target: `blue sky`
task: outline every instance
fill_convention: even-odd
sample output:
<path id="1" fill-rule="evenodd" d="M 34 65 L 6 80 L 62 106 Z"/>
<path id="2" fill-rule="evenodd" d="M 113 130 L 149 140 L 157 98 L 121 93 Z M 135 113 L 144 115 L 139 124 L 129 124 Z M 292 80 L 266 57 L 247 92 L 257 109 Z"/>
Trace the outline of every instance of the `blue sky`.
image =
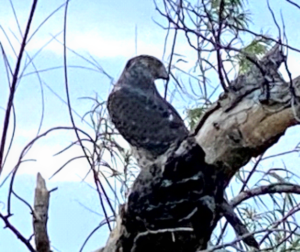
<path id="1" fill-rule="evenodd" d="M 121 72 L 128 58 L 135 56 L 137 48 L 137 54 L 150 54 L 162 59 L 165 33 L 152 19 L 165 25 L 165 20 L 158 15 L 152 2 L 135 0 L 126 1 L 118 0 L 92 1 L 72 0 L 70 4 L 68 15 L 67 46 L 90 60 L 95 59 L 100 66 L 116 80 Z M 87 183 L 91 183 L 91 177 L 87 178 L 85 182 L 80 182 L 88 170 L 87 162 L 77 161 L 69 165 L 53 179 L 48 179 L 59 167 L 71 157 L 80 154 L 79 149 L 72 149 L 62 155 L 53 157 L 54 154 L 75 140 L 73 132 L 56 132 L 36 143 L 25 158 L 35 158 L 37 161 L 21 164 L 15 184 L 15 191 L 32 203 L 36 173 L 40 172 L 47 179 L 48 189 L 59 187 L 51 196 L 49 218 L 49 234 L 55 251 L 78 251 L 87 236 L 103 219 L 96 192 Z M 44 118 L 41 132 L 55 126 L 71 126 L 67 107 L 49 88 L 66 100 L 63 68 L 39 73 L 43 83 L 41 87 L 36 74 L 30 74 L 35 68 L 29 66 L 19 84 L 15 99 L 15 106 L 17 113 L 17 125 L 14 143 L 3 174 L 0 178 L 0 183 L 16 163 L 16 158 L 27 143 L 36 136 L 42 113 L 41 90 L 44 94 Z M 70 67 L 68 71 L 71 100 L 73 107 L 81 116 L 92 107 L 92 102 L 78 98 L 83 97 L 94 97 L 96 92 L 103 101 L 111 88 L 111 80 L 98 71 Z M 63 8 L 40 29 L 27 46 L 27 51 L 32 57 L 45 44 L 63 29 Z M 286 31 L 291 45 L 297 47 L 300 35 L 300 31 L 295 24 L 300 23 L 299 11 L 279 0 L 270 2 L 280 21 L 280 8 L 285 18 Z M 249 1 L 249 8 L 253 14 L 252 19 L 252 27 L 258 32 L 262 29 L 276 36 L 277 32 L 264 1 Z M 39 70 L 63 66 L 62 45 L 54 40 L 35 57 L 34 62 Z M 0 12 L 0 24 L 9 36 L 14 47 L 18 50 L 18 42 L 14 37 L 21 38 L 8 0 L 2 0 Z M 30 211 L 18 201 L 14 199 L 12 223 L 28 237 L 32 232 Z M 0 251 L 12 252 L 16 251 L 23 252 L 28 250 L 9 230 L 0 228 Z M 64 1 L 52 1 L 40 0 L 34 20 L 32 31 L 55 9 Z M 280 142 L 268 153 L 276 153 L 292 149 L 298 142 L 296 128 L 288 130 Z M 14 6 L 23 31 L 32 1 L 13 0 Z M 8 87 L 3 60 L 0 60 L 0 108 L 6 107 Z M 103 228 L 92 237 L 83 251 L 90 251 L 104 245 L 108 235 L 107 229 Z M 282 166 L 284 161 L 288 167 L 295 168 L 295 163 L 299 159 L 296 153 L 286 159 L 281 157 L 265 163 L 261 169 L 266 169 L 272 166 Z M 183 100 L 177 91 L 172 99 L 173 105 L 184 115 L 184 108 L 197 104 L 197 100 L 192 100 L 187 97 Z M 184 42 L 184 37 L 180 37 L 176 52 L 187 55 L 188 65 L 179 65 L 186 69 L 193 63 L 194 55 Z M 90 63 L 68 51 L 68 65 L 94 68 Z M 15 57 L 1 30 L 0 39 L 14 68 Z M 291 53 L 288 62 L 294 78 L 297 74 L 298 55 Z M 0 190 L 0 210 L 6 209 L 7 183 Z M 76 122 L 78 126 L 92 133 L 91 129 L 77 117 Z M 137 47 L 135 43 L 135 26 L 138 30 Z M 0 121 L 2 126 L 4 112 L 0 110 Z M 88 207 L 99 214 L 93 213 L 83 206 Z M 212 75 L 212 81 L 217 83 L 217 79 Z M 159 85 L 159 90 L 163 91 L 163 85 Z M 61 35 L 56 38 L 62 42 Z M 167 60 L 167 54 L 163 60 Z"/>

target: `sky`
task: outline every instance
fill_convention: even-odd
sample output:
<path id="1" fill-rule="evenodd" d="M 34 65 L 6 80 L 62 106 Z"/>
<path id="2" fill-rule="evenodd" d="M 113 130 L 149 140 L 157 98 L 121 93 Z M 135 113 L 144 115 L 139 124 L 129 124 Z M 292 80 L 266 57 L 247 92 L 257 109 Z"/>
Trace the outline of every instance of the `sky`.
<path id="1" fill-rule="evenodd" d="M 116 81 L 128 59 L 138 54 L 147 54 L 155 56 L 167 62 L 170 43 L 164 55 L 164 43 L 166 31 L 154 22 L 166 25 L 165 21 L 157 12 L 152 1 L 129 0 L 95 1 L 71 0 L 68 9 L 67 44 L 70 49 L 67 54 L 70 96 L 73 109 L 81 116 L 91 109 L 93 102 L 81 97 L 93 97 L 97 94 L 100 100 L 105 100 L 112 87 L 112 83 Z M 75 136 L 73 131 L 59 131 L 51 133 L 37 142 L 26 155 L 26 160 L 35 159 L 35 162 L 24 162 L 18 171 L 14 188 L 16 192 L 29 202 L 33 202 L 36 175 L 39 171 L 45 179 L 49 190 L 58 186 L 58 190 L 51 194 L 48 227 L 53 251 L 79 251 L 86 237 L 103 219 L 96 192 L 91 186 L 92 178 L 88 177 L 82 181 L 88 171 L 88 166 L 85 160 L 72 162 L 53 178 L 49 179 L 51 175 L 69 159 L 81 153 L 79 148 L 73 148 L 58 156 L 53 155 L 74 141 Z M 40 71 L 38 77 L 33 66 L 29 64 L 19 82 L 15 98 L 16 126 L 15 139 L 3 173 L 0 178 L 0 208 L 0 212 L 5 211 L 8 182 L 3 183 L 6 176 L 14 167 L 22 149 L 36 136 L 42 119 L 41 133 L 54 126 L 71 126 L 67 106 L 62 100 L 66 101 L 66 96 L 63 69 L 63 54 L 62 37 L 64 9 L 60 9 L 40 28 L 27 45 L 26 52 L 32 57 L 36 68 Z M 9 0 L 2 0 L 0 12 L 0 42 L 4 47 L 13 69 L 16 57 L 10 43 L 17 52 L 21 36 Z M 300 22 L 299 10 L 279 0 L 269 1 L 279 21 L 281 9 L 290 46 L 298 47 L 300 32 L 295 25 Z M 258 32 L 262 30 L 277 37 L 277 31 L 267 9 L 266 1 L 249 1 L 248 8 L 252 11 L 251 27 Z M 32 232 L 32 228 L 30 210 L 14 198 L 12 206 L 14 215 L 11 219 L 12 223 L 29 238 Z M 7 229 L 0 228 L 0 251 L 12 252 L 16 251 L 24 252 L 28 249 Z M 38 4 L 32 27 L 31 34 L 48 15 L 64 2 L 57 0 L 48 1 L 40 0 Z M 269 150 L 268 155 L 293 149 L 298 143 L 297 127 L 290 128 L 277 144 Z M 174 84 L 170 89 L 168 98 L 185 118 L 185 108 L 198 105 L 198 101 L 174 91 Z M 0 60 L 0 122 L 2 126 L 4 114 L 2 110 L 6 105 L 9 90 L 3 60 Z M 180 67 L 187 69 L 191 67 L 195 58 L 195 53 L 187 46 L 184 36 L 180 36 L 176 49 L 177 54 L 184 54 L 187 63 L 177 63 Z M 26 0 L 12 0 L 23 33 L 32 1 Z M 281 157 L 263 162 L 262 170 L 283 165 L 293 168 L 300 157 L 294 153 L 287 158 Z M 105 226 L 95 233 L 82 251 L 91 251 L 104 245 L 108 236 L 108 231 Z M 290 71 L 296 78 L 299 56 L 290 51 L 288 61 Z M 75 116 L 77 126 L 92 134 L 92 130 L 88 124 Z M 107 77 L 99 69 L 100 65 L 111 78 Z M 158 89 L 163 92 L 163 83 L 158 83 Z M 212 82 L 218 83 L 217 79 L 212 76 Z M 10 39 L 9 44 L 3 30 Z M 23 68 L 28 60 L 28 56 L 24 61 Z M 137 38 L 134 37 L 137 28 Z M 4 225 L 0 222 L 0 227 Z"/>

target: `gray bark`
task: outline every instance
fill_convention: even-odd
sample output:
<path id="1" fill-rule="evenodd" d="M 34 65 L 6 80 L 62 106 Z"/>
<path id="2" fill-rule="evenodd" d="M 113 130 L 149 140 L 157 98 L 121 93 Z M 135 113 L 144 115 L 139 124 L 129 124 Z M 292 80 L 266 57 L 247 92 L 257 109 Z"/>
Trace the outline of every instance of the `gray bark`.
<path id="1" fill-rule="evenodd" d="M 42 177 L 40 173 L 38 173 L 37 178 L 37 182 L 35 192 L 34 204 L 33 221 L 34 234 L 36 249 L 37 252 L 50 252 L 50 243 L 47 231 L 48 212 L 50 192 L 47 190 L 45 181 Z"/>

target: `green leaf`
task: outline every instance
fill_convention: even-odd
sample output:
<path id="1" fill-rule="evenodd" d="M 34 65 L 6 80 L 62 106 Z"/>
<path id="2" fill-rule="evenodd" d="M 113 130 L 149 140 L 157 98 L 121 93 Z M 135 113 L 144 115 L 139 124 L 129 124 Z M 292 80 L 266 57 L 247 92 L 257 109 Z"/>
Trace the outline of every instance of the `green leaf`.
<path id="1" fill-rule="evenodd" d="M 199 121 L 199 120 L 204 112 L 206 111 L 206 107 L 196 107 L 198 108 L 188 109 L 187 110 L 187 114 L 189 127 L 191 130 L 194 129 L 194 128 Z"/>
<path id="2" fill-rule="evenodd" d="M 254 38 L 248 45 L 244 47 L 241 51 L 236 57 L 238 61 L 239 69 L 239 74 L 241 74 L 245 73 L 250 70 L 250 68 L 253 64 L 245 57 L 248 56 L 255 58 L 259 58 L 258 59 L 265 55 L 268 50 L 271 43 L 271 40 L 269 40 L 261 38 Z"/>

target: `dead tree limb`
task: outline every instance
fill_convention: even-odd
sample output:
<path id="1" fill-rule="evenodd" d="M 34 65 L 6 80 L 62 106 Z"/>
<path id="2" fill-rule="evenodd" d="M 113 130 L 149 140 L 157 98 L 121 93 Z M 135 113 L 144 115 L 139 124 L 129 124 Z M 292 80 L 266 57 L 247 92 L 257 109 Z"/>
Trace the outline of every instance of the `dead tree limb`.
<path id="1" fill-rule="evenodd" d="M 36 251 L 39 252 L 50 252 L 50 243 L 47 231 L 48 210 L 49 206 L 49 200 L 50 192 L 47 190 L 45 181 L 42 177 L 40 173 L 38 173 L 37 176 L 37 183 L 35 191 L 34 205 L 33 220 L 34 235 L 35 237 Z"/>

